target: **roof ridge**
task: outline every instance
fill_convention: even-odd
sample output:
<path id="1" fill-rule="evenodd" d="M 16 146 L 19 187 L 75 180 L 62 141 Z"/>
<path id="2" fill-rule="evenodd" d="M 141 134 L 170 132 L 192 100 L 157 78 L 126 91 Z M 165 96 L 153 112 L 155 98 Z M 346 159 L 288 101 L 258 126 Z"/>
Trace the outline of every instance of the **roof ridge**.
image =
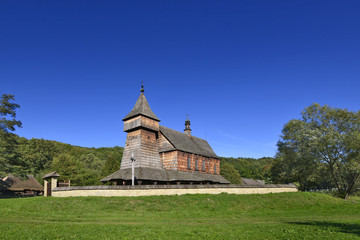
<path id="1" fill-rule="evenodd" d="M 162 125 L 159 125 L 159 127 L 167 128 L 167 129 L 177 132 L 181 134 L 183 134 L 189 138 L 194 138 L 207 142 L 206 140 L 199 137 L 193 136 L 195 135 L 190 135 L 190 136 L 183 132 L 170 128 L 166 127 Z"/>
<path id="2" fill-rule="evenodd" d="M 192 153 L 207 157 L 211 157 L 218 158 L 218 157 L 213 150 L 206 140 L 193 136 L 188 136 L 188 135 L 184 133 L 164 126 L 160 125 L 159 130 L 172 145 L 178 150 Z"/>

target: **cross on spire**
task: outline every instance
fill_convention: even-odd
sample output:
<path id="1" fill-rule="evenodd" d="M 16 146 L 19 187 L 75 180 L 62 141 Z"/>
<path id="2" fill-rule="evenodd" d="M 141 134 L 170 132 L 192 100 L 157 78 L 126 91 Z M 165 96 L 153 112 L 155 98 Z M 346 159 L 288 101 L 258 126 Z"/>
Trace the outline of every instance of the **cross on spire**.
<path id="1" fill-rule="evenodd" d="M 141 92 L 144 92 L 144 86 L 143 85 L 144 81 L 141 81 Z"/>

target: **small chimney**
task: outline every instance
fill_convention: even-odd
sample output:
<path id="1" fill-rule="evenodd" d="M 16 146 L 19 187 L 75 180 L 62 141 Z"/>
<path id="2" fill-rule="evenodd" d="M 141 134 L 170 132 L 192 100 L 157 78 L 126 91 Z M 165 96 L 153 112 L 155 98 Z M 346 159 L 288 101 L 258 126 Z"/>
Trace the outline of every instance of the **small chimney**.
<path id="1" fill-rule="evenodd" d="M 185 128 L 184 133 L 188 135 L 189 136 L 191 136 L 190 121 L 187 116 L 187 120 L 185 122 Z"/>

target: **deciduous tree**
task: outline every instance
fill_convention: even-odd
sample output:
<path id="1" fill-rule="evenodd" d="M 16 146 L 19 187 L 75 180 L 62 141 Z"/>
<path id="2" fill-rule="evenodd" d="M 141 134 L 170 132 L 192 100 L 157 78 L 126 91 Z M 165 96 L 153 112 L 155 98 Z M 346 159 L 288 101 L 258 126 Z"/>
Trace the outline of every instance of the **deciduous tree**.
<path id="1" fill-rule="evenodd" d="M 326 105 L 313 104 L 303 111 L 301 120 L 291 120 L 283 127 L 281 139 L 278 143 L 278 164 L 286 166 L 280 174 L 287 175 L 288 178 L 298 182 L 314 179 L 323 172 L 319 171 L 322 167 L 326 167 L 340 195 L 346 198 L 353 192 L 360 179 L 360 112 L 353 112 L 345 109 L 333 108 Z"/>
<path id="2" fill-rule="evenodd" d="M 242 180 L 240 175 L 238 171 L 230 164 L 225 162 L 221 162 L 221 175 L 233 184 L 241 184 Z"/>

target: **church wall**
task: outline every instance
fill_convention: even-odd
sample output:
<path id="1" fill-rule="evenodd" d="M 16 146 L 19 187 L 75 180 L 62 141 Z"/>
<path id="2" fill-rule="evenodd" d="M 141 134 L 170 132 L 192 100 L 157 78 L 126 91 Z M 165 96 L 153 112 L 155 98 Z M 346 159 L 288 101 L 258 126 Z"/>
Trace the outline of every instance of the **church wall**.
<path id="1" fill-rule="evenodd" d="M 125 146 L 121 163 L 121 168 L 123 169 L 127 168 L 131 168 L 131 155 L 133 152 L 135 160 L 136 159 L 139 159 L 140 155 L 140 130 L 136 130 L 138 131 L 129 132 L 127 135 Z M 135 167 L 139 167 L 137 166 L 141 163 L 138 161 L 135 162 Z"/>
<path id="2" fill-rule="evenodd" d="M 124 122 L 124 131 L 126 132 L 130 130 L 135 128 L 142 127 L 153 130 L 154 131 L 158 131 L 159 129 L 159 122 L 147 117 L 140 115 L 136 117 L 128 120 Z"/>
<path id="3" fill-rule="evenodd" d="M 163 168 L 162 167 L 160 160 L 158 147 L 156 137 L 156 133 L 148 130 L 143 129 L 139 129 L 134 131 L 128 132 L 125 147 L 121 164 L 121 169 L 131 168 L 131 153 L 134 153 L 135 163 L 135 167 Z"/>
<path id="4" fill-rule="evenodd" d="M 177 152 L 177 156 L 178 166 L 177 170 L 182 171 L 192 172 L 193 171 L 197 171 L 202 173 L 215 174 L 215 173 L 214 169 L 216 164 L 217 171 L 216 175 L 219 175 L 220 167 L 220 160 L 218 159 L 206 157 L 190 153 L 183 152 L 181 151 L 175 151 Z M 190 163 L 191 169 L 188 169 L 188 158 L 190 158 Z M 198 161 L 198 170 L 196 170 L 196 158 Z M 203 162 L 205 162 L 205 170 L 204 172 L 203 166 Z"/>
<path id="5" fill-rule="evenodd" d="M 158 140 L 159 151 L 161 152 L 169 150 L 174 149 L 174 147 L 164 136 L 160 131 L 159 134 L 158 138 L 157 142 Z"/>
<path id="6" fill-rule="evenodd" d="M 158 168 L 162 168 L 160 159 L 156 136 L 156 134 L 157 133 L 141 129 L 141 134 L 141 167 Z"/>
<path id="7" fill-rule="evenodd" d="M 164 152 L 160 153 L 160 158 L 164 168 L 168 170 L 177 170 L 178 168 L 178 158 L 177 151 L 172 151 L 168 152 Z"/>

